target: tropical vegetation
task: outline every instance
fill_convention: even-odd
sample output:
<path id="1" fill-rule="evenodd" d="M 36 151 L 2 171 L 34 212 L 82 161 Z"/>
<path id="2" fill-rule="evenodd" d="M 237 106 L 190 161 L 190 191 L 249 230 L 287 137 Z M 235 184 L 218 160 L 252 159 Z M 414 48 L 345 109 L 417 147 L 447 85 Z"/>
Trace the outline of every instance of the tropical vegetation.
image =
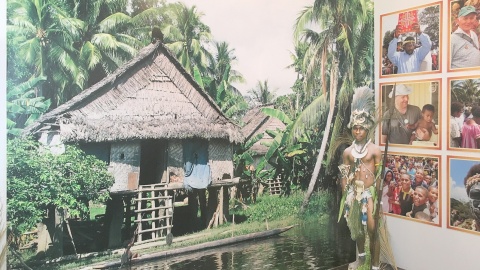
<path id="1" fill-rule="evenodd" d="M 37 223 L 43 221 L 47 214 L 47 210 L 51 211 L 66 211 L 71 216 L 88 217 L 89 201 L 105 201 L 109 196 L 107 190 L 113 183 L 113 177 L 107 170 L 106 164 L 92 156 L 86 155 L 75 146 L 67 146 L 63 154 L 54 154 L 48 149 L 43 147 L 37 142 L 30 138 L 17 138 L 8 141 L 7 150 L 7 197 L 8 201 L 7 216 L 9 233 L 10 247 L 18 248 L 22 234 L 35 228 Z"/>
<path id="2" fill-rule="evenodd" d="M 154 27 L 160 27 L 164 42 L 183 66 L 205 90 L 225 114 L 239 124 L 244 113 L 252 106 L 274 104 L 276 109 L 264 108 L 263 114 L 277 118 L 287 126 L 284 130 L 271 130 L 266 132 L 274 139 L 265 155 L 255 164 L 250 147 L 263 136 L 256 136 L 238 147 L 235 157 L 236 175 L 251 178 L 254 185 L 265 184 L 268 179 L 281 179 L 285 187 L 284 195 L 290 195 L 296 189 L 307 190 L 301 209 L 306 210 L 312 194 L 317 188 L 335 190 L 339 153 L 348 121 L 351 96 L 355 87 L 373 85 L 373 2 L 368 0 L 315 0 L 301 11 L 294 26 L 295 46 L 290 67 L 297 73 L 297 79 L 291 87 L 293 94 L 277 97 L 267 80 L 259 81 L 246 98 L 233 86 L 244 81 L 241 71 L 235 69 L 235 49 L 226 42 L 214 40 L 209 26 L 202 21 L 203 14 L 194 6 L 148 0 L 137 1 L 127 10 L 126 1 L 92 0 L 68 1 L 48 0 L 7 0 L 8 67 L 7 92 L 9 143 L 9 160 L 20 162 L 13 156 L 26 157 L 25 166 L 32 175 L 24 175 L 9 166 L 9 193 L 18 192 L 19 186 L 38 176 L 43 179 L 58 178 L 57 186 L 49 188 L 52 192 L 64 192 L 59 181 L 70 181 L 74 171 L 71 164 L 59 162 L 60 157 L 49 156 L 54 162 L 46 162 L 59 168 L 59 174 L 38 167 L 47 154 L 29 157 L 24 154 L 29 148 L 37 148 L 30 142 L 25 145 L 14 139 L 22 129 L 47 111 L 64 103 L 108 74 L 136 54 L 137 50 L 151 42 L 150 33 Z M 80 214 L 86 209 L 72 197 L 46 200 L 47 194 L 40 193 L 41 210 L 52 204 Z M 26 209 L 33 222 L 38 220 L 39 216 L 29 201 L 22 204 L 17 199 L 18 209 Z M 79 151 L 68 148 L 66 154 L 81 160 Z M 100 189 L 101 185 L 92 183 L 91 191 Z M 89 178 L 75 187 L 90 183 Z M 25 229 L 33 223 L 25 223 Z M 78 194 L 70 190 L 67 194 Z"/>

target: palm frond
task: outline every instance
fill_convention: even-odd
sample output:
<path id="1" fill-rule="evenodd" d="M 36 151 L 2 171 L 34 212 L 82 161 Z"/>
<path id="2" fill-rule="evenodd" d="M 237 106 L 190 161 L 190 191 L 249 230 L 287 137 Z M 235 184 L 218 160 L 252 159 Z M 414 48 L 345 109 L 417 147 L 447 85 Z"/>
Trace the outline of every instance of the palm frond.
<path id="1" fill-rule="evenodd" d="M 101 59 L 101 54 L 99 50 L 97 50 L 97 47 L 92 44 L 92 43 L 88 41 L 86 42 L 85 42 L 80 50 L 80 58 L 82 62 L 87 64 L 86 65 L 88 70 L 92 70 L 100 63 Z"/>
<path id="2" fill-rule="evenodd" d="M 324 122 L 328 114 L 328 103 L 325 96 L 323 95 L 314 100 L 312 103 L 305 108 L 295 121 L 292 127 L 288 141 L 292 142 L 300 138 L 306 129 L 312 129 L 318 127 L 320 123 Z"/>
<path id="3" fill-rule="evenodd" d="M 100 22 L 98 23 L 99 31 L 99 32 L 106 33 L 113 33 L 119 27 L 125 25 L 129 23 L 131 19 L 131 17 L 123 13 L 118 12 L 116 13 L 111 15 L 107 17 Z"/>
<path id="4" fill-rule="evenodd" d="M 106 51 L 111 51 L 117 48 L 118 44 L 118 43 L 114 36 L 110 34 L 104 33 L 98 33 L 94 35 L 93 34 L 91 41 L 91 43 L 103 50 Z"/>

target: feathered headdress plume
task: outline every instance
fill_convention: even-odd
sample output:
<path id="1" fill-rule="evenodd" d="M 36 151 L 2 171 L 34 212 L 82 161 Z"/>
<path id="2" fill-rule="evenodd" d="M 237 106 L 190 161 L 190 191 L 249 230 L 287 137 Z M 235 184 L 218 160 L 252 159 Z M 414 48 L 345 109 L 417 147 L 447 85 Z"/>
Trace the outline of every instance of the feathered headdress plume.
<path id="1" fill-rule="evenodd" d="M 350 121 L 347 127 L 350 128 L 357 125 L 364 127 L 366 129 L 370 130 L 374 127 L 375 123 L 375 110 L 374 95 L 373 90 L 365 86 L 354 89 L 354 94 L 352 100 Z"/>

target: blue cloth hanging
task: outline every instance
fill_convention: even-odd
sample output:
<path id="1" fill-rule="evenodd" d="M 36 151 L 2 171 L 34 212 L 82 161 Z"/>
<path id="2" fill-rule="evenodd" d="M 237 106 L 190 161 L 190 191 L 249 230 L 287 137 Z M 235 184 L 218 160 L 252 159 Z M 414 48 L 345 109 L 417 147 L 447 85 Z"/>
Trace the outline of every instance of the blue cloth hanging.
<path id="1" fill-rule="evenodd" d="M 184 185 L 185 189 L 190 190 L 193 188 L 200 189 L 206 188 L 210 185 L 211 181 L 211 173 L 210 166 L 208 163 L 208 141 L 200 140 L 188 140 L 183 143 L 184 166 L 185 176 L 184 181 Z"/>

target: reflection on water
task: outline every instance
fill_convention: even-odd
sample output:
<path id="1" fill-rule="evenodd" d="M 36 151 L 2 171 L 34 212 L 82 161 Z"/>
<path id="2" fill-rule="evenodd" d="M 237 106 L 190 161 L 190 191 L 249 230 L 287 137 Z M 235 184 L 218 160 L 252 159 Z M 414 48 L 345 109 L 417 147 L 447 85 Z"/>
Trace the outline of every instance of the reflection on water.
<path id="1" fill-rule="evenodd" d="M 171 270 L 214 269 L 317 269 L 327 269 L 344 264 L 355 259 L 355 249 L 354 242 L 350 240 L 348 230 L 336 223 L 322 225 L 310 223 L 298 226 L 278 236 L 262 240 L 251 241 L 229 246 L 206 250 L 185 255 L 161 259 L 132 267 L 129 269 L 167 269 Z"/>

